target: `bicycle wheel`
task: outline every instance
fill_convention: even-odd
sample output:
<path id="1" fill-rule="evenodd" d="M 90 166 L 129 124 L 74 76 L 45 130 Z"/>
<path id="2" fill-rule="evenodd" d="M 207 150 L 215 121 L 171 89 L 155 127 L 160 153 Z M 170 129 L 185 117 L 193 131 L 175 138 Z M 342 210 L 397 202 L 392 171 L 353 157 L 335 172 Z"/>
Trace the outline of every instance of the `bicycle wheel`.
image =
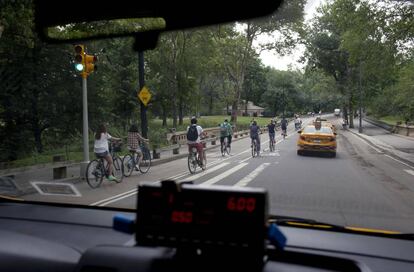
<path id="1" fill-rule="evenodd" d="M 143 155 L 139 163 L 138 168 L 141 173 L 143 173 L 143 174 L 148 172 L 151 166 L 151 157 L 149 149 L 145 148 L 142 148 L 142 151 Z"/>
<path id="2" fill-rule="evenodd" d="M 228 139 L 226 138 L 227 139 L 225 143 L 226 145 L 226 149 L 225 150 L 228 155 L 230 155 L 231 147 L 228 142 Z"/>
<path id="3" fill-rule="evenodd" d="M 252 157 L 255 157 L 256 153 L 256 140 L 254 139 L 252 143 Z"/>
<path id="4" fill-rule="evenodd" d="M 117 156 L 113 158 L 113 174 L 116 179 L 115 181 L 118 183 L 122 182 L 123 176 L 124 174 L 122 169 L 123 169 L 122 161 L 120 157 Z"/>
<path id="5" fill-rule="evenodd" d="M 194 174 L 196 172 L 197 166 L 196 153 L 190 153 L 188 156 L 188 167 L 191 174 Z"/>
<path id="6" fill-rule="evenodd" d="M 91 188 L 95 188 L 99 187 L 103 180 L 104 175 L 105 175 L 104 171 L 103 162 L 100 160 L 97 159 L 90 161 L 87 167 L 85 176 L 88 184 Z"/>
<path id="7" fill-rule="evenodd" d="M 207 161 L 206 154 L 205 150 L 203 150 L 203 162 L 204 168 L 203 166 L 202 170 L 205 170 L 207 165 Z"/>
<path id="8" fill-rule="evenodd" d="M 135 165 L 135 163 L 132 155 L 131 154 L 126 154 L 122 160 L 123 174 L 125 177 L 129 177 L 132 173 L 134 169 Z"/>
<path id="9" fill-rule="evenodd" d="M 225 144 L 224 140 L 221 144 L 221 152 L 222 156 L 225 156 L 226 151 L 225 148 Z"/>

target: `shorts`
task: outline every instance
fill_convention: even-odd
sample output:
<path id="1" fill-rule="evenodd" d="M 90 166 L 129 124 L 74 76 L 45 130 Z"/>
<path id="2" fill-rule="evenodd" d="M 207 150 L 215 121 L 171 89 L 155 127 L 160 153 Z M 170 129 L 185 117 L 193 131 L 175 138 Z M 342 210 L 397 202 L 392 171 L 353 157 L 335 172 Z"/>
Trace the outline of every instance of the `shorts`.
<path id="1" fill-rule="evenodd" d="M 188 144 L 189 149 L 189 153 L 191 152 L 191 148 L 194 147 L 196 147 L 198 153 L 202 153 L 203 151 L 203 144 L 201 143 L 191 143 L 193 144 Z"/>
<path id="2" fill-rule="evenodd" d="M 128 147 L 129 152 L 143 153 L 142 152 L 142 151 L 140 147 L 134 148 L 132 148 Z"/>
<path id="3" fill-rule="evenodd" d="M 107 157 L 106 156 L 110 153 L 107 151 L 99 153 L 95 153 L 96 157 L 101 158 Z"/>

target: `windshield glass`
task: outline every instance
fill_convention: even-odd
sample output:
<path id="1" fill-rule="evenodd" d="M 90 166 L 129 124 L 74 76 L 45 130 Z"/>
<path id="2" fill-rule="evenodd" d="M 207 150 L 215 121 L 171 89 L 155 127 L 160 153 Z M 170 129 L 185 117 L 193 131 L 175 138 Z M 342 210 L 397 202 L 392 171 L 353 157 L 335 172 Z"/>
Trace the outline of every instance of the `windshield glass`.
<path id="1" fill-rule="evenodd" d="M 269 190 L 269 212 L 274 215 L 300 217 L 343 226 L 410 232 L 414 229 L 414 40 L 414 5 L 412 1 L 370 0 L 290 0 L 279 10 L 267 18 L 165 33 L 160 36 L 157 48 L 139 53 L 134 50 L 134 38 L 109 38 L 74 44 L 47 44 L 35 33 L 33 4 L 29 0 L 0 1 L 0 195 L 34 201 L 77 204 L 88 206 L 136 208 L 137 184 L 143 181 L 157 182 L 166 179 L 192 181 L 196 184 L 261 187 Z M 298 132 L 304 127 L 305 133 L 316 130 L 311 126 L 318 117 L 333 124 L 332 129 L 322 125 L 321 132 L 337 134 L 335 142 L 320 139 L 304 142 Z M 100 27 L 104 34 L 112 31 L 102 21 Z M 82 33 L 88 32 L 88 25 L 82 24 Z"/>
<path id="2" fill-rule="evenodd" d="M 320 133 L 331 134 L 333 133 L 331 129 L 328 127 L 321 127 L 321 128 L 317 130 L 314 126 L 307 126 L 304 130 L 303 132 L 306 133 Z"/>

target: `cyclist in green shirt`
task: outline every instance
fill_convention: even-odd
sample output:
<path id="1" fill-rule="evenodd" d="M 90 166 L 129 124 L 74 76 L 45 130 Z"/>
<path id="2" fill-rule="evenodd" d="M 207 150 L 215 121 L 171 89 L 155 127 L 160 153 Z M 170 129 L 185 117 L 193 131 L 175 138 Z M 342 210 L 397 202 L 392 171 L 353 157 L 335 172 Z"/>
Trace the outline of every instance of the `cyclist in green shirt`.
<path id="1" fill-rule="evenodd" d="M 222 146 L 224 142 L 225 137 L 226 139 L 227 137 L 227 143 L 229 148 L 231 145 L 231 141 L 233 132 L 232 131 L 232 127 L 230 123 L 229 123 L 227 119 L 226 118 L 222 124 L 220 124 L 220 142 Z"/>

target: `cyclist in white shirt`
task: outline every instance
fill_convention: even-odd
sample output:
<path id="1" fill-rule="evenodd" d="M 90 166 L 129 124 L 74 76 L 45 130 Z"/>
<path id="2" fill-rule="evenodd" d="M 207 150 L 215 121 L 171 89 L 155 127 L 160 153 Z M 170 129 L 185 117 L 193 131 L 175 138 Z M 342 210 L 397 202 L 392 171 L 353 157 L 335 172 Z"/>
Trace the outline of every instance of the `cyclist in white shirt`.
<path id="1" fill-rule="evenodd" d="M 120 141 L 122 139 L 114 137 L 113 137 L 108 133 L 105 125 L 101 124 L 95 134 L 95 138 L 94 149 L 95 154 L 98 158 L 102 158 L 106 160 L 109 166 L 109 168 L 108 179 L 112 181 L 116 181 L 116 177 L 113 176 L 113 166 L 112 168 L 113 162 L 112 157 L 109 152 L 109 149 L 108 140 L 116 140 Z"/>

